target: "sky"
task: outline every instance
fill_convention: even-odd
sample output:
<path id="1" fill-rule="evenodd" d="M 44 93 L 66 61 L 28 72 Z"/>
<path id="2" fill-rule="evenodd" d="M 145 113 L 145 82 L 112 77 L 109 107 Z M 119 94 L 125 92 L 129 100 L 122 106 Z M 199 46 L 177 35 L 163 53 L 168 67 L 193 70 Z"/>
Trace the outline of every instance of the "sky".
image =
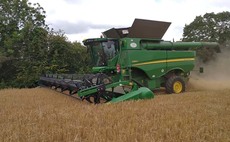
<path id="1" fill-rule="evenodd" d="M 105 31 L 111 28 L 115 28 L 130 27 L 132 24 L 135 18 L 153 20 L 171 22 L 170 26 L 163 38 L 165 40 L 171 41 L 173 40 L 177 41 L 182 38 L 183 30 L 185 24 L 190 24 L 194 20 L 196 16 L 202 16 L 206 13 L 214 12 L 215 13 L 226 11 L 230 11 L 230 0 L 29 0 L 29 2 L 38 3 L 45 9 L 46 13 L 46 22 L 49 26 L 55 30 L 63 30 L 67 37 L 71 41 L 76 41 L 80 42 L 85 39 L 90 38 L 98 38 L 102 35 L 101 32 Z"/>

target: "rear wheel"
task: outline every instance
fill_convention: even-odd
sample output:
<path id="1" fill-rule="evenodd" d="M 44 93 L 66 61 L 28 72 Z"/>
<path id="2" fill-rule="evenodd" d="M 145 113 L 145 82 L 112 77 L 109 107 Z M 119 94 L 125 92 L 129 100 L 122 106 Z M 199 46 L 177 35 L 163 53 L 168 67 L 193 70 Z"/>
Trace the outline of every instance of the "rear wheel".
<path id="1" fill-rule="evenodd" d="M 185 91 L 185 83 L 184 79 L 180 76 L 174 76 L 170 77 L 166 82 L 166 86 L 165 84 L 166 90 L 166 92 L 170 94 L 173 93 L 177 93 L 175 94 L 181 93 Z"/>

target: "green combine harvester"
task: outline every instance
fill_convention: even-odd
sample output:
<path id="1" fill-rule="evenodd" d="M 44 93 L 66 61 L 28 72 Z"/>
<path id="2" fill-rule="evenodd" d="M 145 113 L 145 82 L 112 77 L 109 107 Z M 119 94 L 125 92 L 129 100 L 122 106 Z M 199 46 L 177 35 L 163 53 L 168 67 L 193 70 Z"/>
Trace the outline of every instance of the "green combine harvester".
<path id="1" fill-rule="evenodd" d="M 70 95 L 95 104 L 107 102 L 114 103 L 128 100 L 149 99 L 153 98 L 155 94 L 151 91 L 164 87 L 167 93 L 180 93 L 185 91 L 185 86 L 191 71 L 194 69 L 195 63 L 195 58 L 196 54 L 195 49 L 204 47 L 213 48 L 219 51 L 219 47 L 218 43 L 212 42 L 176 42 L 164 41 L 161 39 L 171 23 L 167 22 L 155 21 L 139 19 L 136 18 L 132 26 L 128 28 L 111 29 L 103 32 L 104 38 L 99 38 L 87 39 L 83 41 L 84 44 L 87 48 L 91 57 L 94 66 L 92 69 L 92 73 L 81 76 L 54 75 L 50 74 L 45 75 L 40 78 L 40 85 L 51 87 L 57 89 L 59 88 L 62 92 L 68 90 L 69 94 Z"/>

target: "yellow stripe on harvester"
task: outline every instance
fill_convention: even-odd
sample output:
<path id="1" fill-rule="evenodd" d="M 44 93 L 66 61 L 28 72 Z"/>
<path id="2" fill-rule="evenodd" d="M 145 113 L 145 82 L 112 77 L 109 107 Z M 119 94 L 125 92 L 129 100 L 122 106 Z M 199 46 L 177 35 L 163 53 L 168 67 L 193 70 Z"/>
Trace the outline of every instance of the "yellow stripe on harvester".
<path id="1" fill-rule="evenodd" d="M 153 64 L 161 63 L 172 62 L 179 62 L 188 61 L 192 61 L 196 59 L 194 58 L 179 58 L 181 59 L 177 59 L 163 60 L 153 61 L 140 63 L 134 64 L 133 65 L 135 66 L 139 66 Z"/>
<path id="2" fill-rule="evenodd" d="M 194 58 L 183 58 L 181 59 L 171 59 L 166 61 L 169 62 L 175 62 L 188 61 L 192 61 L 196 59 Z"/>

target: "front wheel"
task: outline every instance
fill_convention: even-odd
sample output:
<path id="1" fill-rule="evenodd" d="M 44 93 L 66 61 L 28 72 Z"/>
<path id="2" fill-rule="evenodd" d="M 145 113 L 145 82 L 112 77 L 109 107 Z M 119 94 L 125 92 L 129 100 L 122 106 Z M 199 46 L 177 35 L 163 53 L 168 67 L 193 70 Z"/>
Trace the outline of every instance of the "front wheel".
<path id="1" fill-rule="evenodd" d="M 166 86 L 165 84 L 166 90 L 166 92 L 170 94 L 173 93 L 177 93 L 175 94 L 181 93 L 185 91 L 185 83 L 184 79 L 180 76 L 174 76 L 170 77 L 166 82 Z"/>

